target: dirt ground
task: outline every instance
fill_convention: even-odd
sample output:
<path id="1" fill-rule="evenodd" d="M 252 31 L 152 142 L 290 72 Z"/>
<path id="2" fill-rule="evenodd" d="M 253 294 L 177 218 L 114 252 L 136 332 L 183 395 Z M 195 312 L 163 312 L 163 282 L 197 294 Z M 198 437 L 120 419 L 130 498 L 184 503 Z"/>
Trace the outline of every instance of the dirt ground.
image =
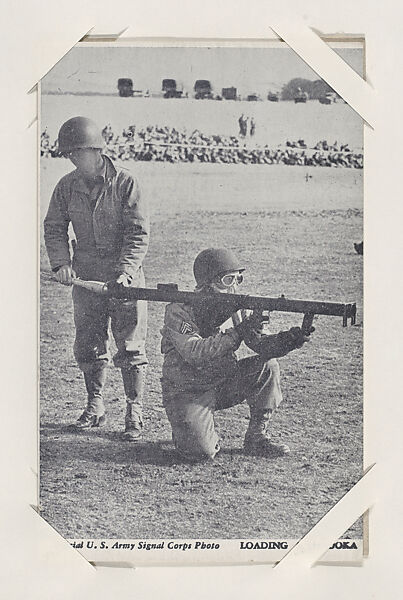
<path id="1" fill-rule="evenodd" d="M 145 435 L 138 445 L 120 441 L 124 418 L 124 395 L 119 371 L 111 368 L 106 393 L 108 420 L 107 427 L 77 434 L 68 429 L 85 404 L 83 377 L 72 355 L 73 334 L 71 290 L 50 280 L 48 263 L 41 243 L 40 505 L 43 517 L 66 538 L 293 538 L 302 536 L 355 484 L 362 472 L 362 257 L 354 253 L 353 242 L 362 240 L 362 172 L 341 169 L 264 166 L 263 170 L 249 166 L 215 169 L 177 165 L 134 165 L 152 212 L 152 239 L 145 267 L 148 287 L 160 282 L 177 282 L 182 289 L 192 289 L 191 267 L 194 256 L 202 249 L 211 245 L 232 247 L 247 265 L 245 292 L 273 296 L 284 293 L 289 298 L 346 302 L 358 302 L 357 326 L 342 328 L 341 318 L 318 317 L 312 343 L 280 360 L 284 401 L 273 421 L 273 433 L 291 446 L 292 454 L 276 459 L 247 457 L 240 452 L 248 420 L 247 406 L 242 405 L 217 414 L 217 424 L 222 440 L 222 451 L 213 462 L 191 465 L 178 462 L 171 440 L 169 424 L 161 404 L 160 375 L 162 359 L 159 346 L 164 304 L 149 304 L 149 330 L 147 349 L 150 363 L 144 407 Z M 69 167 L 61 158 L 42 161 L 41 185 L 42 217 L 53 185 Z M 300 322 L 303 316 L 274 314 L 271 325 L 273 332 Z M 347 532 L 350 537 L 361 537 L 360 523 Z"/>

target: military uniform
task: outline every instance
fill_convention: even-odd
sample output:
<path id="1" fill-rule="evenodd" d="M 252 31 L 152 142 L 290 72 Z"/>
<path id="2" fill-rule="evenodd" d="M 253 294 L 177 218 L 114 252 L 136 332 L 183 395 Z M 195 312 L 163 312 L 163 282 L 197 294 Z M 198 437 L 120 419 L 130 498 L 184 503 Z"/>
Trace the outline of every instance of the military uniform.
<path id="1" fill-rule="evenodd" d="M 272 413 L 282 401 L 278 363 L 274 359 L 266 361 L 257 355 L 244 359 L 238 360 L 235 354 L 242 340 L 235 327 L 222 332 L 218 327 L 210 335 L 203 337 L 193 308 L 184 304 L 169 304 L 166 308 L 162 335 L 161 350 L 164 355 L 162 378 L 163 403 L 172 429 L 173 440 L 179 452 L 187 458 L 213 458 L 219 449 L 219 439 L 214 426 L 214 411 L 231 407 L 246 400 L 251 408 L 264 412 Z"/>
<path id="2" fill-rule="evenodd" d="M 147 251 L 149 239 L 149 220 L 145 203 L 140 194 L 138 183 L 128 170 L 115 166 L 107 156 L 103 155 L 104 168 L 102 173 L 90 185 L 77 169 L 62 178 L 54 190 L 44 223 L 45 241 L 51 266 L 54 271 L 64 265 L 71 265 L 68 238 L 68 227 L 71 222 L 76 238 L 76 244 L 72 264 L 73 271 L 82 279 L 106 281 L 115 279 L 120 273 L 128 273 L 132 278 L 131 285 L 136 287 L 145 285 L 142 263 Z M 76 330 L 74 349 L 76 359 L 85 376 L 89 398 L 100 396 L 105 378 L 105 368 L 109 360 L 108 345 L 108 326 L 110 321 L 118 351 L 114 359 L 115 365 L 121 368 L 127 398 L 134 403 L 141 405 L 142 381 L 132 375 L 139 372 L 147 362 L 145 347 L 147 311 L 146 302 L 108 299 L 81 288 L 73 287 L 74 318 Z"/>

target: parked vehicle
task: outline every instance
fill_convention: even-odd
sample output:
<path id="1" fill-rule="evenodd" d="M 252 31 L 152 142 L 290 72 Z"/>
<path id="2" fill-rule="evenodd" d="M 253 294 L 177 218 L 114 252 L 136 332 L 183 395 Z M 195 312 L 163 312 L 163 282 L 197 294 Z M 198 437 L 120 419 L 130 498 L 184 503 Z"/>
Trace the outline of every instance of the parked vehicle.
<path id="1" fill-rule="evenodd" d="M 195 98 L 198 99 L 211 99 L 213 98 L 212 87 L 210 81 L 206 80 L 196 80 L 194 86 Z"/>
<path id="2" fill-rule="evenodd" d="M 247 101 L 259 101 L 261 100 L 260 96 L 256 93 L 252 93 L 247 95 Z"/>
<path id="3" fill-rule="evenodd" d="M 273 92 L 269 91 L 268 94 L 267 99 L 272 102 L 278 102 L 279 100 L 279 96 L 278 92 Z"/>
<path id="4" fill-rule="evenodd" d="M 233 87 L 228 87 L 230 88 L 222 88 L 222 98 L 226 99 L 227 100 L 237 100 L 237 88 Z"/>
<path id="5" fill-rule="evenodd" d="M 162 91 L 164 95 L 164 98 L 178 98 L 182 97 L 183 91 L 182 87 L 179 85 L 175 79 L 163 79 L 162 84 Z"/>
<path id="6" fill-rule="evenodd" d="M 128 78 L 119 78 L 117 88 L 118 86 L 119 96 L 124 97 L 132 97 L 134 92 L 133 89 L 133 83 L 132 79 Z"/>
<path id="7" fill-rule="evenodd" d="M 319 101 L 320 103 L 329 105 L 330 104 L 333 102 L 334 96 L 331 92 L 329 92 L 324 95 L 319 97 Z"/>

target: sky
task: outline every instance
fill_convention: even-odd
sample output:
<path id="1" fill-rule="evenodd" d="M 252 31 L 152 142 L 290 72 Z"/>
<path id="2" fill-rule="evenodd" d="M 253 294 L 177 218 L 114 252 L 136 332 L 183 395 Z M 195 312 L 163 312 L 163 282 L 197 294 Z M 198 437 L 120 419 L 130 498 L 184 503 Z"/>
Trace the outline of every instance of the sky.
<path id="1" fill-rule="evenodd" d="M 294 51 L 287 47 L 256 48 L 204 47 L 153 47 L 91 46 L 87 44 L 81 44 L 70 51 L 56 64 L 42 80 L 42 92 L 76 92 L 117 93 L 117 78 L 126 77 L 133 79 L 133 89 L 154 92 L 160 91 L 162 78 L 172 78 L 183 84 L 185 91 L 192 93 L 195 79 L 207 79 L 211 81 L 215 93 L 220 93 L 223 87 L 235 86 L 240 94 L 244 94 L 253 92 L 266 93 L 270 90 L 279 91 L 284 84 L 293 78 L 300 77 L 312 80 L 318 79 L 317 75 Z M 361 75 L 363 70 L 363 52 L 361 48 L 336 48 L 337 53 L 355 70 Z"/>

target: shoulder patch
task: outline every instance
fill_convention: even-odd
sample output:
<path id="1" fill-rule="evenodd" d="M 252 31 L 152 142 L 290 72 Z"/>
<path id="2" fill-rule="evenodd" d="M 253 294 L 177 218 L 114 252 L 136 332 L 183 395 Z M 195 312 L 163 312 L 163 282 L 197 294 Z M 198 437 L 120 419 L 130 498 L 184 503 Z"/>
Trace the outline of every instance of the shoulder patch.
<path id="1" fill-rule="evenodd" d="M 189 323 L 185 321 L 182 321 L 180 328 L 180 333 L 183 334 L 190 334 L 195 333 L 193 326 Z"/>

